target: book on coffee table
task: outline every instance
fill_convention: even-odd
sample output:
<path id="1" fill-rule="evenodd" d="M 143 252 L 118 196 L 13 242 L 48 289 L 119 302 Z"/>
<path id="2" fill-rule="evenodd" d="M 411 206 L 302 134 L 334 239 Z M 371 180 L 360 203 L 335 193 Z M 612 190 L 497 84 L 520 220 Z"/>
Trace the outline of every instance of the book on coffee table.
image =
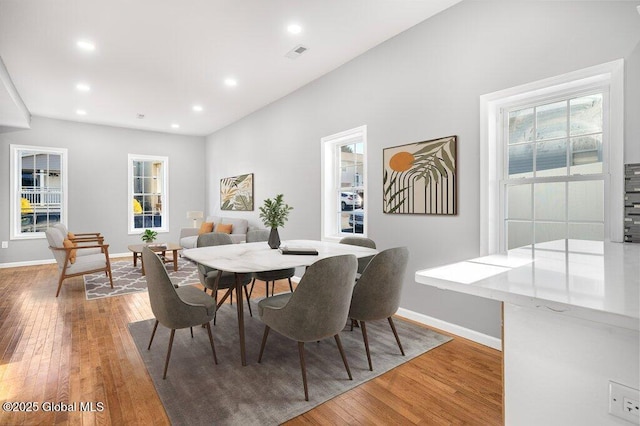
<path id="1" fill-rule="evenodd" d="M 278 249 L 282 254 L 293 255 L 318 255 L 318 251 L 317 250 L 313 248 L 299 247 L 292 247 L 282 246 Z"/>

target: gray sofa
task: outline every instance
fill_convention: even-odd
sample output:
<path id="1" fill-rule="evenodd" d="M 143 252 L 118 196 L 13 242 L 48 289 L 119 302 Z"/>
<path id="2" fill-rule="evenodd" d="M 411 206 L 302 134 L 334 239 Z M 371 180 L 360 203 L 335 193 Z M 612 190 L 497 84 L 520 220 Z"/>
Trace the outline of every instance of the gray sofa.
<path id="1" fill-rule="evenodd" d="M 249 227 L 247 219 L 219 217 L 215 216 L 208 216 L 205 220 L 205 222 L 213 222 L 216 227 L 219 223 L 232 225 L 232 231 L 230 235 L 231 238 L 234 243 L 238 243 L 245 242 L 246 238 L 246 234 Z M 199 228 L 181 228 L 179 244 L 184 248 L 195 248 L 199 230 Z"/>

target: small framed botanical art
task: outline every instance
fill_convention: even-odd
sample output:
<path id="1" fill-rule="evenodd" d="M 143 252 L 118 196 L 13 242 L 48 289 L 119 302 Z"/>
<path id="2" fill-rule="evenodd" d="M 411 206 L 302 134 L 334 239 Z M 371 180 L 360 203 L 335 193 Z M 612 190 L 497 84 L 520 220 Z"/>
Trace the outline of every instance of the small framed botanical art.
<path id="1" fill-rule="evenodd" d="M 457 196 L 456 192 L 457 176 L 456 150 L 457 136 L 450 136 L 441 138 L 383 149 L 383 211 L 387 213 L 410 214 L 450 215 L 457 215 Z"/>
<path id="2" fill-rule="evenodd" d="M 221 210 L 250 211 L 254 210 L 253 178 L 253 173 L 233 177 L 223 178 L 220 182 L 220 200 Z"/>

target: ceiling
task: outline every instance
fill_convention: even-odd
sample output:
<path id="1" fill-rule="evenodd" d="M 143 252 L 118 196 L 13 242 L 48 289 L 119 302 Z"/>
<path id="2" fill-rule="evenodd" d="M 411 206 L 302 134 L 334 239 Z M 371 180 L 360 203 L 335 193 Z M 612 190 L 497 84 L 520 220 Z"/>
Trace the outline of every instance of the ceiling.
<path id="1" fill-rule="evenodd" d="M 19 95 L 18 102 L 5 81 L 0 80 L 0 127 L 11 113 L 22 113 L 19 103 L 20 97 L 31 115 L 190 135 L 207 135 L 290 93 L 388 39 L 460 1 L 455 0 L 110 0 L 0 0 L 0 56 Z M 297 45 L 308 47 L 307 51 L 294 60 L 284 56 Z M 96 50 L 86 51 L 76 46 L 79 39 L 93 42 Z M 298 23 L 303 29 L 299 34 L 288 33 L 287 25 Z M 90 91 L 77 90 L 77 83 L 89 84 Z M 237 80 L 235 88 L 225 85 L 227 77 Z M 200 105 L 203 111 L 193 111 L 193 105 Z M 86 115 L 78 115 L 77 110 L 84 110 Z M 13 112 L 7 105 L 16 105 Z"/>

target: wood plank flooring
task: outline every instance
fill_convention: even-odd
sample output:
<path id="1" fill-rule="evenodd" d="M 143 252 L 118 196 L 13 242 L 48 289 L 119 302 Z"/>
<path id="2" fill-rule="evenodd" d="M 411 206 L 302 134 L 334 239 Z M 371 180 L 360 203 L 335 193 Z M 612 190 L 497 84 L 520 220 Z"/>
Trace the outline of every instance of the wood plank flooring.
<path id="1" fill-rule="evenodd" d="M 54 297 L 57 284 L 57 270 L 54 264 L 28 267 L 0 269 L 0 403 L 10 402 L 37 403 L 38 412 L 0 411 L 0 424 L 69 424 L 76 425 L 169 424 L 166 414 L 127 328 L 127 323 L 153 318 L 146 292 L 87 301 L 81 277 L 65 280 L 59 298 Z M 453 424 L 488 425 L 502 425 L 502 358 L 500 352 L 454 336 L 453 340 L 290 421 L 286 425 L 370 424 L 374 425 L 407 424 L 447 425 Z M 94 411 L 80 411 L 79 402 L 94 402 Z M 257 282 L 254 297 L 264 297 L 264 284 Z M 289 289 L 285 281 L 276 285 L 276 292 Z M 49 411 L 45 411 L 46 403 L 53 405 Z M 72 412 L 63 409 L 76 408 Z"/>

